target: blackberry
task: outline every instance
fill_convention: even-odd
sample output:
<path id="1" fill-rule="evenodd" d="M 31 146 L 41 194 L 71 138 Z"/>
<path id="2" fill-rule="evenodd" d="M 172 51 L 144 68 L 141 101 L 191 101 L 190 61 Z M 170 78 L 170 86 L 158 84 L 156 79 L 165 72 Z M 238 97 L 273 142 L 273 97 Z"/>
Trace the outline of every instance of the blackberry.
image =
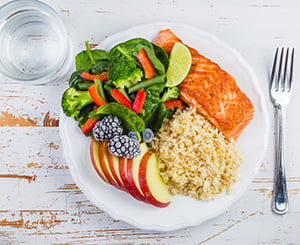
<path id="1" fill-rule="evenodd" d="M 137 141 L 132 139 L 125 135 L 121 136 L 116 136 L 112 138 L 108 144 L 108 149 L 110 152 L 112 154 L 116 156 L 128 158 L 133 158 L 139 156 L 141 153 L 141 148 L 138 142 Z"/>
<path id="2" fill-rule="evenodd" d="M 108 115 L 101 120 L 97 122 L 93 129 L 93 134 L 94 138 L 98 141 L 106 141 L 114 137 L 115 136 L 120 135 L 123 133 L 123 129 L 121 125 L 121 120 L 117 117 L 113 115 Z"/>
<path id="3" fill-rule="evenodd" d="M 142 137 L 143 141 L 147 143 L 151 142 L 154 137 L 154 135 L 153 131 L 149 128 L 145 128 L 143 132 L 142 130 Z"/>

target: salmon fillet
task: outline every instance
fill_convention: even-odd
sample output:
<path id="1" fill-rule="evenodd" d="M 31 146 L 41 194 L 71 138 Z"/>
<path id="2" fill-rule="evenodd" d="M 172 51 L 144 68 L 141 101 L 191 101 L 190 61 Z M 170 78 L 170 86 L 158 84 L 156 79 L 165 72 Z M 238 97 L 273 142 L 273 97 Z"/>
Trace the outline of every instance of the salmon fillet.
<path id="1" fill-rule="evenodd" d="M 193 106 L 197 108 L 197 112 L 204 116 L 205 118 L 229 139 L 233 138 L 235 140 L 238 138 L 244 129 L 254 117 L 254 107 L 249 98 L 241 91 L 233 77 L 225 71 L 221 69 L 219 65 L 211 61 L 207 58 L 199 54 L 197 50 L 187 46 L 191 52 L 192 58 L 192 65 L 188 74 L 182 83 L 178 86 L 180 91 L 180 99 L 185 102 L 188 106 Z M 168 29 L 159 32 L 153 42 L 155 44 L 162 47 L 169 55 L 175 42 L 181 42 L 179 38 Z"/>

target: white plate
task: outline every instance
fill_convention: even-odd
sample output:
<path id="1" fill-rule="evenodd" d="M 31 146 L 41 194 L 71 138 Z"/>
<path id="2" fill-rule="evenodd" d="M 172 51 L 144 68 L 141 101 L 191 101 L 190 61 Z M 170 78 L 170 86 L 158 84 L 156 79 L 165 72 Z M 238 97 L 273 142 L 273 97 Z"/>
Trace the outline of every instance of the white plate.
<path id="1" fill-rule="evenodd" d="M 166 231 L 197 225 L 222 213 L 238 200 L 245 191 L 259 168 L 261 159 L 267 142 L 268 126 L 267 113 L 260 93 L 261 89 L 253 72 L 245 60 L 233 49 L 215 37 L 192 26 L 174 23 L 153 23 L 135 27 L 107 38 L 100 44 L 100 48 L 108 50 L 118 43 L 137 37 L 143 37 L 152 42 L 159 30 L 169 28 L 185 43 L 192 47 L 196 48 L 199 52 L 218 64 L 235 78 L 239 86 L 250 98 L 255 107 L 255 115 L 254 119 L 243 132 L 238 141 L 238 146 L 244 161 L 240 169 L 240 180 L 233 185 L 233 192 L 229 195 L 224 193 L 217 196 L 215 200 L 207 202 L 203 201 L 196 201 L 195 199 L 178 195 L 172 197 L 172 203 L 166 208 L 157 208 L 134 199 L 129 195 L 105 183 L 99 178 L 90 161 L 88 149 L 91 139 L 83 136 L 74 119 L 61 114 L 60 125 L 60 131 L 65 157 L 75 182 L 93 203 L 116 219 L 124 221 L 142 229 Z"/>

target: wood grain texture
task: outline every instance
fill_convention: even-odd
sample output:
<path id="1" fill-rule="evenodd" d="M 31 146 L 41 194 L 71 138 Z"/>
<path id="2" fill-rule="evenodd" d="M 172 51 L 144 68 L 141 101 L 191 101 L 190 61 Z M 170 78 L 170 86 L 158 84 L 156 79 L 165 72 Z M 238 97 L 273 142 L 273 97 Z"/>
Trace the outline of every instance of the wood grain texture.
<path id="1" fill-rule="evenodd" d="M 206 244 L 300 244 L 300 171 L 299 142 L 300 134 L 298 106 L 300 102 L 300 97 L 294 95 L 288 109 L 286 163 L 290 209 L 287 215 L 279 216 L 272 213 L 270 205 L 273 188 L 274 134 L 269 135 L 269 144 L 259 172 L 242 198 L 223 214 L 201 225 L 170 232 L 156 232 L 137 229 L 121 221 L 115 220 L 91 203 L 73 181 L 64 158 L 59 133 L 60 97 L 67 85 L 67 78 L 46 85 L 34 86 L 23 84 L 11 84 L 10 80 L 0 75 L 0 218 L 0 244 Z M 273 107 L 268 99 L 268 73 L 273 57 L 274 46 L 293 45 L 298 51 L 300 40 L 299 28 L 300 18 L 298 12 L 300 5 L 296 0 L 280 1 L 271 0 L 265 1 L 254 0 L 225 2 L 221 0 L 201 2 L 192 0 L 183 1 L 169 0 L 155 0 L 143 1 L 133 0 L 128 2 L 87 0 L 78 1 L 66 0 L 46 0 L 60 15 L 65 24 L 72 43 L 74 54 L 84 48 L 84 41 L 89 40 L 94 47 L 108 36 L 135 25 L 156 21 L 175 21 L 194 25 L 217 36 L 234 47 L 248 60 L 262 83 L 264 99 L 268 104 L 270 120 L 274 121 Z M 300 83 L 295 83 L 295 94 L 300 92 Z M 295 72 L 295 81 L 300 80 L 298 72 Z M 296 61 L 300 58 L 296 53 Z M 275 126 L 272 124 L 272 134 Z"/>

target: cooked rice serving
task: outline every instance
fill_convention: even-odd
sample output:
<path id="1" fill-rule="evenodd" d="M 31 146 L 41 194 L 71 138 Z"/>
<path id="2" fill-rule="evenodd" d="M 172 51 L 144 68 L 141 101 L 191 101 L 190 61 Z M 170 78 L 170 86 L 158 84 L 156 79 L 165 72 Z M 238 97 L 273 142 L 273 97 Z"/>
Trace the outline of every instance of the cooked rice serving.
<path id="1" fill-rule="evenodd" d="M 157 154 L 159 161 L 159 166 L 163 180 L 168 185 L 169 189 L 172 194 L 181 194 L 194 197 L 199 200 L 210 200 L 215 198 L 218 193 L 230 191 L 232 183 L 236 181 L 238 177 L 239 169 L 242 160 L 236 147 L 235 142 L 227 140 L 219 131 L 200 115 L 196 111 L 195 107 L 189 107 L 183 110 L 178 109 L 170 120 L 166 120 L 161 129 L 157 132 L 155 137 L 151 144 Z"/>

